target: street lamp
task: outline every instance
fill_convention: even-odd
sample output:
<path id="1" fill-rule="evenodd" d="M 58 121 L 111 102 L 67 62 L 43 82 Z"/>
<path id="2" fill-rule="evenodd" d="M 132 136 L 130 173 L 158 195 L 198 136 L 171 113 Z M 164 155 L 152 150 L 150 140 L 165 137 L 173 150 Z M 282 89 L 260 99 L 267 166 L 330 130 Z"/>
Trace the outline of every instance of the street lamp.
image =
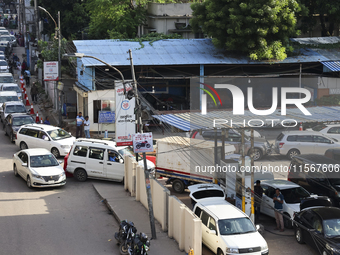
<path id="1" fill-rule="evenodd" d="M 50 13 L 44 8 L 40 6 L 38 6 L 38 8 L 47 13 L 54 22 L 55 24 L 55 38 L 58 37 L 58 81 L 62 80 L 61 79 L 61 38 L 60 19 L 60 11 L 58 11 L 58 25 Z M 55 90 L 54 88 L 56 100 L 58 113 L 59 117 L 59 126 L 61 126 L 62 122 L 61 107 L 61 103 L 58 97 L 58 92 L 56 88 L 57 88 L 57 84 L 55 84 Z"/>
<path id="2" fill-rule="evenodd" d="M 72 54 L 63 54 L 63 57 L 69 57 L 86 58 L 91 58 L 95 59 L 100 62 L 110 67 L 119 73 L 121 77 L 124 88 L 124 95 L 125 93 L 125 86 L 124 77 L 123 75 L 118 69 L 111 65 L 96 57 L 92 56 L 86 55 L 83 53 L 74 53 Z"/>

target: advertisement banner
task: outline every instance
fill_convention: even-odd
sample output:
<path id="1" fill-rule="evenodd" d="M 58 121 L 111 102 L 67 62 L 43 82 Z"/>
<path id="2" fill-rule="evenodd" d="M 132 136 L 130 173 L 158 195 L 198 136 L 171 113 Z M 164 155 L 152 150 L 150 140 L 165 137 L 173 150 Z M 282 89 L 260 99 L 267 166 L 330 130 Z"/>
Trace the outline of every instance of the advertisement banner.
<path id="1" fill-rule="evenodd" d="M 133 135 L 133 149 L 135 153 L 152 152 L 153 152 L 153 138 L 152 133 L 138 133 Z"/>
<path id="2" fill-rule="evenodd" d="M 116 100 L 116 142 L 117 146 L 126 146 L 133 145 L 132 138 L 135 133 L 136 127 L 136 120 L 134 112 L 135 104 L 135 97 L 130 100 L 126 99 L 124 93 L 124 87 L 121 81 L 117 81 L 119 82 L 115 82 Z M 132 81 L 131 83 L 125 83 L 126 88 L 126 92 L 133 89 Z"/>
<path id="3" fill-rule="evenodd" d="M 52 61 L 48 62 L 44 62 L 44 81 L 57 81 L 59 80 L 58 73 L 58 62 L 56 61 Z"/>

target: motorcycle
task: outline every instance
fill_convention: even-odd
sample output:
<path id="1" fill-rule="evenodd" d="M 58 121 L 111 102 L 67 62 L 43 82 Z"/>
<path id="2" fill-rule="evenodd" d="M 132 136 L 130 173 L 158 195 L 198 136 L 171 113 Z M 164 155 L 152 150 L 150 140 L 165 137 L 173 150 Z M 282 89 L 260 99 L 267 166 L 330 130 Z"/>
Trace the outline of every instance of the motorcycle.
<path id="1" fill-rule="evenodd" d="M 152 146 L 147 142 L 149 141 L 143 141 L 145 142 L 141 142 L 137 143 L 136 148 L 139 149 L 142 147 L 150 148 Z"/>
<path id="2" fill-rule="evenodd" d="M 132 222 L 128 222 L 127 220 L 123 220 L 120 224 L 119 231 L 115 233 L 115 238 L 120 246 L 120 253 L 123 255 L 127 255 L 128 253 L 128 248 L 130 247 L 136 232 L 137 232 L 137 230 L 134 226 L 134 223 Z"/>
<path id="3" fill-rule="evenodd" d="M 136 234 L 131 245 L 128 250 L 129 255 L 147 255 L 147 253 L 150 249 L 150 242 L 148 239 L 147 235 L 144 233 L 143 233 L 138 234 L 140 235 Z"/>

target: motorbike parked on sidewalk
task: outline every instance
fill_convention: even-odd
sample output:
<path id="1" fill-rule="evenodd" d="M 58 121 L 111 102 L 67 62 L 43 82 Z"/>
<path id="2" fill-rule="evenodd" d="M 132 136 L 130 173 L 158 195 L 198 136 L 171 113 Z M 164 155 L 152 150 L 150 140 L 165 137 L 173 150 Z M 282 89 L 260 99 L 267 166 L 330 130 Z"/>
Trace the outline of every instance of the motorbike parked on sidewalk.
<path id="1" fill-rule="evenodd" d="M 126 255 L 128 254 L 128 250 L 132 243 L 134 238 L 137 231 L 137 230 L 135 227 L 133 222 L 128 222 L 127 220 L 123 220 L 120 224 L 119 231 L 115 233 L 115 238 L 120 246 L 120 252 L 122 255 Z"/>
<path id="2" fill-rule="evenodd" d="M 147 255 L 147 253 L 150 249 L 150 242 L 148 239 L 147 235 L 144 233 L 139 233 L 141 234 L 136 234 L 133 239 L 133 241 L 131 245 L 128 250 L 129 255 Z"/>

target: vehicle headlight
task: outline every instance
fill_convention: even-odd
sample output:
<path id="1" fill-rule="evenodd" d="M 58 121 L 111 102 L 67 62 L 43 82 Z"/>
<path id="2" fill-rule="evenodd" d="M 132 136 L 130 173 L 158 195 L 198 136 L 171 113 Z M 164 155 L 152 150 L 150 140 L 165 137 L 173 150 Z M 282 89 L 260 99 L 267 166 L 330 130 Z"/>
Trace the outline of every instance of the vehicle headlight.
<path id="1" fill-rule="evenodd" d="M 32 174 L 32 177 L 40 179 L 42 179 L 42 176 L 34 174 Z"/>
<path id="2" fill-rule="evenodd" d="M 333 252 L 334 253 L 339 253 L 340 251 L 340 249 L 337 248 L 332 246 L 327 243 L 326 245 L 326 249 L 327 249 Z"/>
<path id="3" fill-rule="evenodd" d="M 268 248 L 268 246 L 266 242 L 265 244 L 261 246 L 261 251 L 269 249 Z"/>
<path id="4" fill-rule="evenodd" d="M 228 253 L 239 253 L 239 252 L 238 248 L 227 248 L 226 251 Z"/>
<path id="5" fill-rule="evenodd" d="M 147 252 L 151 249 L 149 247 L 145 245 L 145 251 Z"/>
<path id="6" fill-rule="evenodd" d="M 70 148 L 70 146 L 68 145 L 61 145 L 61 148 L 66 149 Z"/>
<path id="7" fill-rule="evenodd" d="M 65 172 L 63 172 L 58 176 L 61 177 L 65 176 Z"/>

